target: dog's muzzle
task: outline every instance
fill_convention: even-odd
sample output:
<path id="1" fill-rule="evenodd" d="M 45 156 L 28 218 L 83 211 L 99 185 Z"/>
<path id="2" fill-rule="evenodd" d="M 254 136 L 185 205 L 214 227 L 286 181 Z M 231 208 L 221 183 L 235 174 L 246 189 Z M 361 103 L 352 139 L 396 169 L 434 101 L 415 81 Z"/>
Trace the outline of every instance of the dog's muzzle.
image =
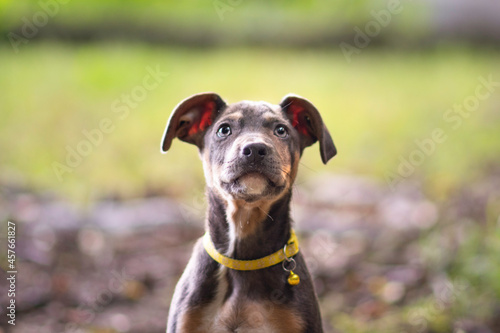
<path id="1" fill-rule="evenodd" d="M 273 148 L 266 144 L 260 142 L 258 143 L 250 143 L 245 145 L 239 149 L 238 156 L 232 160 L 233 162 L 227 165 L 224 179 L 221 179 L 222 188 L 236 198 L 248 201 L 254 201 L 262 198 L 279 194 L 285 187 L 286 180 L 281 173 L 280 165 L 273 152 Z"/>

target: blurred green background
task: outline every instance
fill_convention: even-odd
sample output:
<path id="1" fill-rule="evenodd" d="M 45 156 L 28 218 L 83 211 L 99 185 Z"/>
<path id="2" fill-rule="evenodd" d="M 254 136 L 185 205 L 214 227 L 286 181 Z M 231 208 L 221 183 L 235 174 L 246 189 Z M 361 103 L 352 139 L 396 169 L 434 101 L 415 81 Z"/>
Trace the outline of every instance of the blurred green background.
<path id="1" fill-rule="evenodd" d="M 197 92 L 215 91 L 230 103 L 245 99 L 278 103 L 285 94 L 293 92 L 311 100 L 321 113 L 340 152 L 326 167 L 321 164 L 316 145 L 303 155 L 299 182 L 321 174 L 347 174 L 375 178 L 392 189 L 395 183 L 416 182 L 431 200 L 445 207 L 455 193 L 479 180 L 483 180 L 500 168 L 500 47 L 499 6 L 491 1 L 480 1 L 472 5 L 465 1 L 317 1 L 309 0 L 279 1 L 88 1 L 20 1 L 0 0 L 0 185 L 46 192 L 84 206 L 104 197 L 133 198 L 151 195 L 166 195 L 185 200 L 205 187 L 196 148 L 177 141 L 167 155 L 160 155 L 160 140 L 170 112 L 179 101 Z M 499 246 L 500 198 L 489 194 L 486 218 L 469 223 L 464 242 L 468 247 L 457 252 L 446 272 L 451 275 L 471 279 L 468 265 L 480 259 L 490 267 L 489 274 L 477 278 L 478 289 L 466 297 L 480 299 L 490 310 L 472 318 L 491 323 L 500 294 Z M 424 297 L 418 297 L 396 311 L 394 321 L 359 322 L 344 313 L 331 320 L 341 332 L 390 332 L 395 322 L 408 322 L 408 310 L 430 301 Z M 433 318 L 424 332 L 450 332 L 455 320 L 471 310 L 460 304 Z M 416 239 L 417 246 L 439 249 L 435 239 L 442 231 L 439 225 Z M 144 89 L 144 82 L 154 71 L 162 73 L 155 89 Z M 437 128 L 447 139 L 440 143 L 428 143 Z M 100 129 L 103 120 L 107 123 L 107 132 Z M 400 171 L 410 163 L 409 174 Z M 94 144 L 85 133 L 94 133 Z M 477 98 L 478 88 L 486 97 Z M 484 81 L 493 82 L 484 88 Z"/>
<path id="2" fill-rule="evenodd" d="M 325 170 L 361 173 L 387 180 L 417 146 L 414 141 L 429 138 L 434 128 L 442 128 L 448 139 L 412 173 L 439 195 L 445 195 L 461 181 L 472 179 L 481 168 L 497 158 L 500 145 L 494 134 L 499 133 L 497 89 L 473 110 L 455 131 L 443 118 L 446 111 L 475 93 L 480 78 L 500 78 L 496 39 L 474 38 L 465 34 L 460 42 L 438 28 L 435 5 L 400 1 L 394 15 L 385 1 L 339 1 L 334 3 L 317 1 L 190 2 L 158 1 L 13 1 L 3 0 L 0 4 L 0 29 L 5 41 L 0 45 L 1 137 L 1 174 L 4 179 L 17 181 L 35 188 L 53 189 L 79 201 L 117 193 L 131 197 L 151 187 L 155 190 L 172 187 L 177 193 L 202 182 L 201 167 L 195 162 L 195 148 L 178 145 L 166 157 L 158 154 L 162 131 L 171 110 L 180 100 L 196 92 L 215 91 L 231 103 L 246 98 L 278 103 L 285 94 L 293 92 L 311 100 L 323 114 L 341 153 Z M 113 129 L 79 161 L 77 168 L 65 163 L 68 153 L 86 138 L 82 132 L 97 129 L 103 118 L 111 119 Z M 148 74 L 148 67 L 168 74 L 158 86 L 126 104 L 124 95 L 131 95 Z M 320 167 L 318 159 L 308 152 L 303 163 L 316 169 Z M 358 51 L 346 55 L 341 44 L 346 43 Z M 181 170 L 191 174 L 188 180 L 176 176 Z M 128 110 L 125 116 L 116 109 L 125 105 Z M 65 164 L 69 169 L 61 169 L 53 163 Z M 365 32 L 364 40 L 357 31 Z M 179 158 L 188 152 L 190 157 Z"/>

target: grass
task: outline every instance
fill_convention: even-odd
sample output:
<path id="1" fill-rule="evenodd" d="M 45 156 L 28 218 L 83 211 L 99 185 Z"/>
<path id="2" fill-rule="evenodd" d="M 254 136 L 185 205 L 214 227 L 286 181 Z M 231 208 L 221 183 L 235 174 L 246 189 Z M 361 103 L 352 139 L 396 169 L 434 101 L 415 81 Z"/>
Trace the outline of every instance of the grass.
<path id="1" fill-rule="evenodd" d="M 409 159 L 412 152 L 419 149 L 414 140 L 427 140 L 435 128 L 441 128 L 448 139 L 444 143 L 436 145 L 434 153 L 427 156 L 411 175 L 424 180 L 432 193 L 445 195 L 459 183 L 474 177 L 475 170 L 486 163 L 495 160 L 500 149 L 500 119 L 497 112 L 500 101 L 500 89 L 496 90 L 454 130 L 442 117 L 446 110 L 472 96 L 479 83 L 478 76 L 500 78 L 500 71 L 496 63 L 497 55 L 463 49 L 444 49 L 420 54 L 363 51 L 349 65 L 338 50 L 327 51 L 252 49 L 220 49 L 194 52 L 186 49 L 154 48 L 142 45 L 101 44 L 75 47 L 33 43 L 16 55 L 5 46 L 0 51 L 0 78 L 2 121 L 0 125 L 1 174 L 8 180 L 15 180 L 38 188 L 55 190 L 76 200 L 118 192 L 124 196 L 140 194 L 146 187 L 171 189 L 173 193 L 183 188 L 202 189 L 203 178 L 195 147 L 176 141 L 167 156 L 159 154 L 159 144 L 166 121 L 173 107 L 182 99 L 196 92 L 214 91 L 230 102 L 246 99 L 265 100 L 278 103 L 285 94 L 293 92 L 308 98 L 318 107 L 338 147 L 339 155 L 326 166 L 321 165 L 316 145 L 308 149 L 304 155 L 301 176 L 306 179 L 316 173 L 331 172 L 368 174 L 384 180 L 388 174 L 396 174 L 401 159 Z M 53 167 L 54 162 L 65 164 L 68 148 L 76 150 L 86 138 L 82 132 L 96 129 L 103 118 L 111 120 L 113 131 L 103 134 L 102 142 L 91 146 L 89 154 L 59 181 Z M 148 75 L 148 67 L 169 73 L 160 84 L 132 107 L 123 120 L 120 112 L 114 112 L 113 103 L 123 106 L 123 94 L 130 95 Z"/>

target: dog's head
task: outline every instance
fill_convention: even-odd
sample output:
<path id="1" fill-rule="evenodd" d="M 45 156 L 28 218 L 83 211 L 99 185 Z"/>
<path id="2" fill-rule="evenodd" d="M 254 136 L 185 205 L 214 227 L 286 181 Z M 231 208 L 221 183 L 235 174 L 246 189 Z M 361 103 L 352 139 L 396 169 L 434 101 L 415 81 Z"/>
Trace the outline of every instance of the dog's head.
<path id="1" fill-rule="evenodd" d="M 167 153 L 175 136 L 184 141 L 198 146 L 203 162 L 207 185 L 227 200 L 242 200 L 248 203 L 263 201 L 273 202 L 289 191 L 296 177 L 300 156 L 305 148 L 319 140 L 321 158 L 324 164 L 336 154 L 336 149 L 329 133 L 323 122 L 317 109 L 306 99 L 293 95 L 286 95 L 278 106 L 263 102 L 244 101 L 228 105 L 216 93 L 203 93 L 189 97 L 177 105 L 168 122 L 162 141 L 162 152 Z"/>

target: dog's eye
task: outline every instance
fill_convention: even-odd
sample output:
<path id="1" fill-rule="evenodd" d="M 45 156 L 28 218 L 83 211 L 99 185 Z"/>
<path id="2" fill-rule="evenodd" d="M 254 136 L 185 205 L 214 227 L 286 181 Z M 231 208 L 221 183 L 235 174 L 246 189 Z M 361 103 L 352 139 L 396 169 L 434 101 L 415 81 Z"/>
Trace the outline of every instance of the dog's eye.
<path id="1" fill-rule="evenodd" d="M 284 138 L 288 136 L 288 132 L 286 128 L 282 125 L 278 125 L 275 129 L 274 133 L 277 137 Z"/>
<path id="2" fill-rule="evenodd" d="M 217 132 L 217 136 L 221 137 L 222 138 L 229 136 L 232 132 L 231 131 L 231 127 L 229 125 L 225 124 L 224 124 L 220 126 Z"/>

